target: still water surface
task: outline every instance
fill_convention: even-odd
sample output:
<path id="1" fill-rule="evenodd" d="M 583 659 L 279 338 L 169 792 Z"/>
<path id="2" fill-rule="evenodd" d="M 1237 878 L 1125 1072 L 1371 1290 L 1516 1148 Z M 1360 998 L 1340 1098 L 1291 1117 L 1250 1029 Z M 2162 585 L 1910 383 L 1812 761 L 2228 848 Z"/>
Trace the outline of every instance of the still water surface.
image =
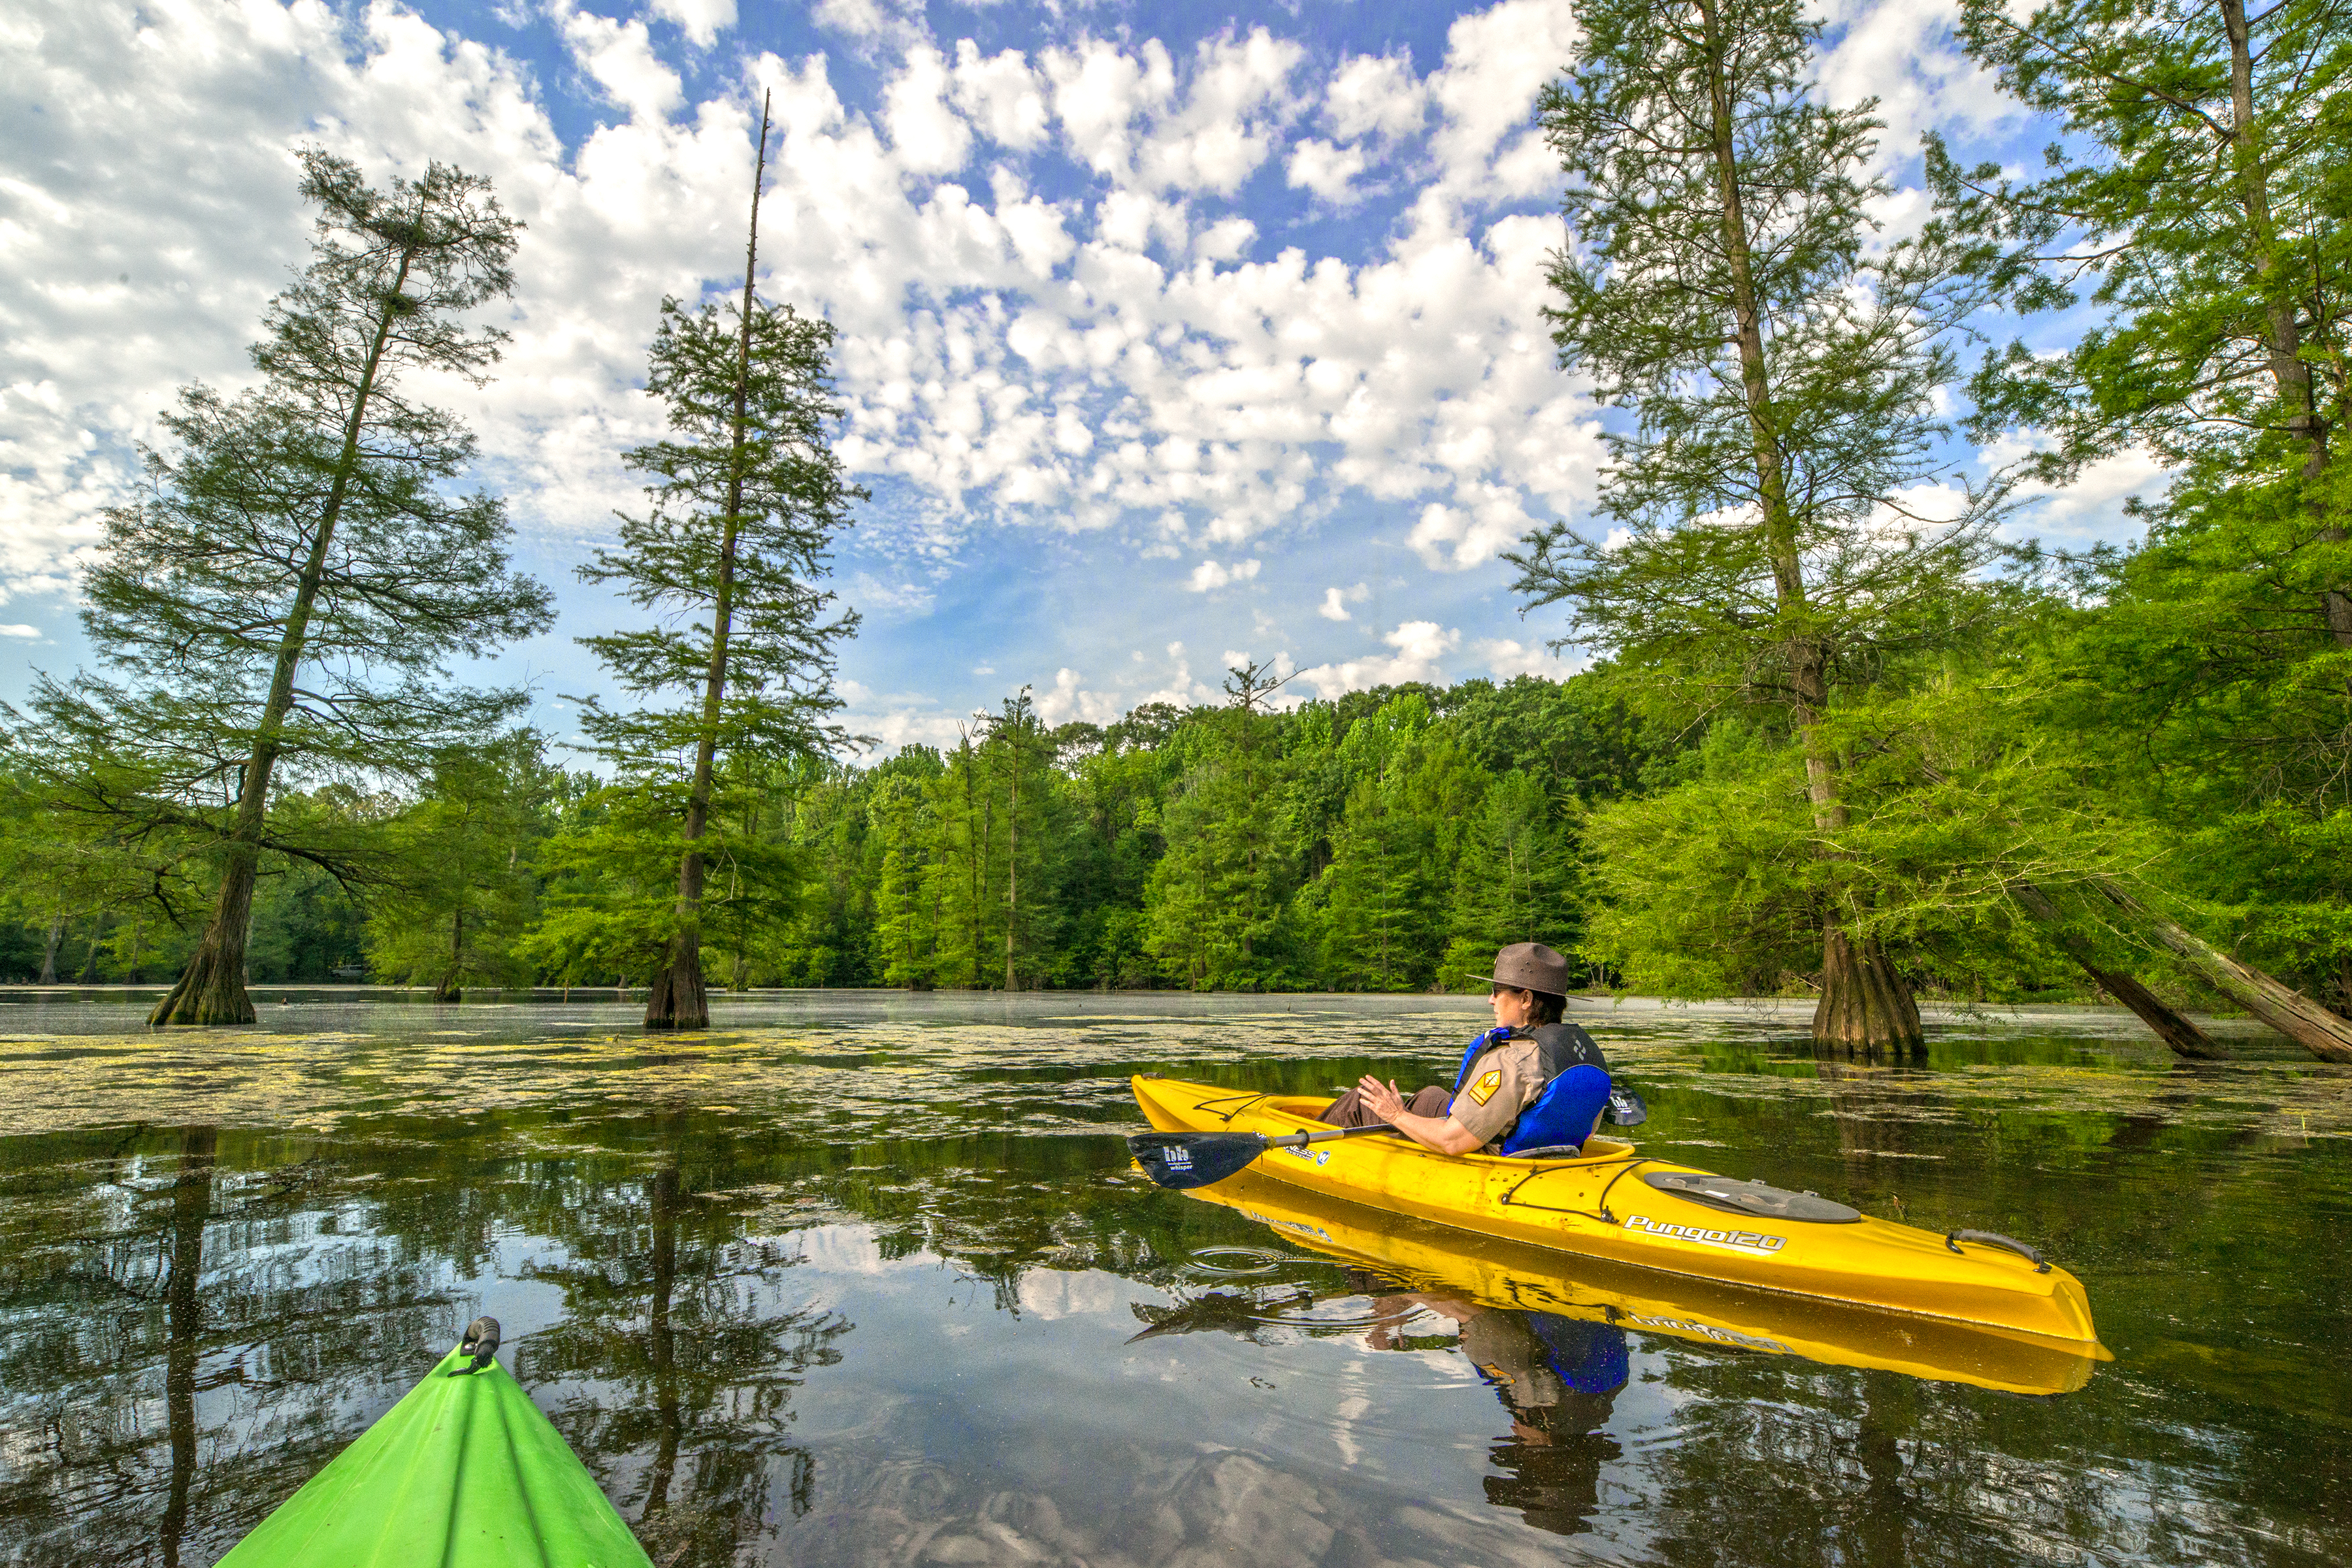
<path id="1" fill-rule="evenodd" d="M 1893 1068 L 1815 1060 L 1798 1016 L 1742 1008 L 1581 1010 L 1654 1114 L 1635 1137 L 1661 1156 L 1807 1189 L 1920 1226 L 1995 1228 L 2042 1245 L 2084 1279 L 2111 1361 L 2072 1393 L 2032 1394 L 2032 1376 L 1908 1376 L 1885 1334 L 1823 1309 L 1703 1299 L 1661 1277 L 1553 1266 L 1547 1313 L 1507 1310 L 1492 1260 L 1427 1234 L 1282 1211 L 1283 1188 L 1208 1203 L 1150 1187 L 1112 1134 L 1139 1129 L 1126 1079 L 1143 1070 L 1291 1093 L 1336 1089 L 1373 1066 L 1408 1084 L 1442 1076 L 1486 1011 L 1469 1000 L 1047 996 L 987 999 L 832 993 L 725 1005 L 709 1036 L 646 1038 L 630 1005 L 266 1005 L 258 1029 L 150 1037 L 128 1003 L 0 1002 L 0 1563 L 206 1565 L 409 1387 L 479 1311 L 503 1321 L 510 1364 L 666 1567 L 893 1563 L 2321 1564 L 2352 1560 L 2352 1075 L 2251 1036 L 2230 1064 L 2178 1064 L 2114 1016 L 2069 1011 L 1940 1019 L 1929 1054 Z"/>

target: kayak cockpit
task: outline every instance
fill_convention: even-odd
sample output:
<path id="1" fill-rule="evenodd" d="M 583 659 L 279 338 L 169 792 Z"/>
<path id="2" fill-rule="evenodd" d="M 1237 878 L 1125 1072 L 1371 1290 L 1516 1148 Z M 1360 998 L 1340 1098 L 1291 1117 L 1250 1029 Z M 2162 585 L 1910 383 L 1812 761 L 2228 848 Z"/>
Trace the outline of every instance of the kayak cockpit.
<path id="1" fill-rule="evenodd" d="M 1553 1154 L 1496 1155 L 1480 1152 L 1443 1154 L 1416 1144 L 1414 1149 L 1433 1159 L 1486 1163 L 1517 1170 L 1556 1165 L 1572 1165 L 1629 1158 L 1636 1152 L 1634 1144 L 1596 1134 L 1584 1141 L 1579 1152 L 1571 1157 Z M 1275 1096 L 1234 1096 L 1218 1103 L 1219 1120 L 1229 1124 L 1233 1117 L 1245 1110 L 1293 1120 L 1302 1131 L 1325 1127 L 1318 1115 L 1328 1100 L 1304 1097 Z"/>

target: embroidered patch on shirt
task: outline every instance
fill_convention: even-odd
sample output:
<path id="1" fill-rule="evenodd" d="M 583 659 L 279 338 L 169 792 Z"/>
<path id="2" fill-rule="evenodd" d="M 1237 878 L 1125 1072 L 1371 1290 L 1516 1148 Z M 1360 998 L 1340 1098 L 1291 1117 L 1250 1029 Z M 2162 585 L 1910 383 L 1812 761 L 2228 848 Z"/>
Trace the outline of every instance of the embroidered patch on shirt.
<path id="1" fill-rule="evenodd" d="M 1479 1078 L 1468 1091 L 1474 1101 L 1480 1105 L 1487 1103 L 1498 1089 L 1503 1079 L 1499 1069 L 1490 1069 Z"/>

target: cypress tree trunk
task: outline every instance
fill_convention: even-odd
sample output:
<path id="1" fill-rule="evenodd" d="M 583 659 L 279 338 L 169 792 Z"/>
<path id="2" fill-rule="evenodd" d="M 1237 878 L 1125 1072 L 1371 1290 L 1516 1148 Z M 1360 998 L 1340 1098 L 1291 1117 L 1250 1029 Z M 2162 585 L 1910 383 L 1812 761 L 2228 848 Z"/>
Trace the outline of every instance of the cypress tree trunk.
<path id="1" fill-rule="evenodd" d="M 462 992 L 459 983 L 462 966 L 463 933 L 463 911 L 460 906 L 453 911 L 452 944 L 449 963 L 435 990 L 433 998 L 436 1003 L 453 1004 L 462 1000 Z"/>
<path id="2" fill-rule="evenodd" d="M 677 929 L 648 990 L 646 1028 L 707 1028 L 709 1023 L 707 987 L 700 960 L 699 926 L 706 867 L 699 845 L 707 827 L 712 791 L 716 744 L 728 674 L 728 645 L 731 624 L 733 586 L 741 510 L 758 218 L 769 125 L 764 103 L 751 202 L 736 383 L 728 500 L 723 519 L 712 615 L 712 640 L 706 680 L 702 727 L 684 829 L 688 847 L 681 858 L 677 910 Z"/>
<path id="3" fill-rule="evenodd" d="M 53 913 L 47 931 L 42 963 L 39 974 L 39 984 L 52 984 L 57 982 L 56 961 L 65 930 L 65 918 L 62 912 Z"/>
<path id="4" fill-rule="evenodd" d="M 1711 132 L 1722 237 L 1731 281 L 1735 330 L 1765 533 L 1771 557 L 1779 611 L 1791 624 L 1789 651 L 1795 723 L 1801 737 L 1816 826 L 1826 836 L 1847 826 L 1832 756 L 1821 727 L 1828 706 L 1824 651 L 1803 623 L 1809 615 L 1795 519 L 1788 490 L 1788 467 L 1765 357 L 1761 308 L 1753 275 L 1738 160 L 1727 33 L 1714 3 L 1702 0 L 1707 43 Z M 1910 988 L 1874 941 L 1856 947 L 1833 910 L 1823 916 L 1822 994 L 1811 1025 L 1815 1041 L 1849 1050 L 1916 1046 L 1925 1042 Z"/>

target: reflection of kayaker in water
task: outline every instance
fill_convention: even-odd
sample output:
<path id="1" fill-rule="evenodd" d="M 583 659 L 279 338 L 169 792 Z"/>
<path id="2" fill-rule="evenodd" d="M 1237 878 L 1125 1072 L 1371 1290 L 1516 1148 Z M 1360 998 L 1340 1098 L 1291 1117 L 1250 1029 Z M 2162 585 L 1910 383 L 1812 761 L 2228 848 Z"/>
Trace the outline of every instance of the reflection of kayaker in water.
<path id="1" fill-rule="evenodd" d="M 1432 1085 L 1405 1098 L 1394 1084 L 1369 1074 L 1324 1110 L 1320 1120 L 1341 1127 L 1386 1122 L 1414 1141 L 1439 1152 L 1523 1155 L 1577 1147 L 1591 1133 L 1609 1100 L 1607 1060 L 1581 1027 L 1562 1022 L 1570 971 L 1563 955 L 1545 945 L 1530 942 L 1505 947 L 1496 957 L 1488 997 L 1496 1026 L 1472 1042 L 1452 1088 Z"/>
<path id="2" fill-rule="evenodd" d="M 1372 1349 L 1405 1348 L 1395 1325 L 1419 1308 L 1450 1318 L 1459 1325 L 1459 1349 L 1496 1393 L 1510 1416 L 1510 1435 L 1496 1443 L 1490 1457 L 1502 1474 L 1485 1479 L 1488 1501 L 1518 1510 L 1529 1523 L 1561 1535 L 1581 1532 L 1599 1506 L 1599 1471 L 1621 1451 L 1605 1431 L 1616 1394 L 1630 1378 L 1624 1332 L 1613 1325 L 1541 1312 L 1505 1310 L 1451 1298 L 1417 1294 L 1381 1297 L 1374 1309 L 1387 1321 L 1366 1336 Z"/>

